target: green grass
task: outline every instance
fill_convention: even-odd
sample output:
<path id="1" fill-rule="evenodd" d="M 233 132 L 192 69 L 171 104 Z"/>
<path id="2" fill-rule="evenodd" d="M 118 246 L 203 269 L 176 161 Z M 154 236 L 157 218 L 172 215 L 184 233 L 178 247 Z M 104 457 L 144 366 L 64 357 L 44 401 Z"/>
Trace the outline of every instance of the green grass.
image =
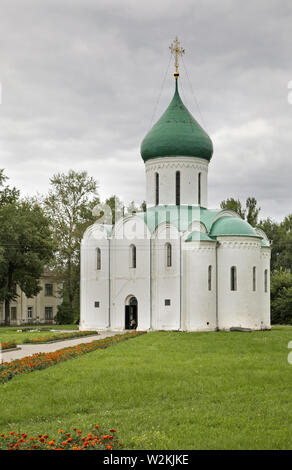
<path id="1" fill-rule="evenodd" d="M 13 341 L 19 344 L 23 344 L 25 338 L 31 339 L 36 338 L 40 336 L 50 337 L 55 335 L 59 333 L 49 331 L 50 329 L 59 330 L 78 330 L 78 325 L 47 325 L 37 326 L 32 325 L 30 326 L 26 326 L 0 327 L 0 343 L 5 342 Z M 28 330 L 23 332 L 16 331 L 22 329 Z M 29 329 L 37 331 L 31 332 L 28 331 Z"/>
<path id="2" fill-rule="evenodd" d="M 87 428 L 91 424 L 100 424 L 105 428 L 116 427 L 121 440 L 127 449 L 292 449 L 292 366 L 288 364 L 288 342 L 292 340 L 292 328 L 280 326 L 268 331 L 246 333 L 234 332 L 195 333 L 163 332 L 150 333 L 104 350 L 100 350 L 46 369 L 17 377 L 0 387 L 0 432 L 11 431 L 33 433 L 55 433 L 57 428 L 69 429 L 75 426 Z"/>

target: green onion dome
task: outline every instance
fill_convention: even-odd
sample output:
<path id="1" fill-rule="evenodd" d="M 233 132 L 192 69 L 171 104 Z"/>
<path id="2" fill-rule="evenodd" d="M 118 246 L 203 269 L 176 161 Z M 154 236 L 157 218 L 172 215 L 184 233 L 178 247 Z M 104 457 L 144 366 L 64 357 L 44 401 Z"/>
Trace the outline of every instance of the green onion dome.
<path id="1" fill-rule="evenodd" d="M 184 105 L 180 97 L 178 90 L 177 79 L 176 80 L 175 92 L 171 102 L 165 112 L 144 138 L 141 145 L 141 155 L 144 161 L 155 158 L 174 156 L 186 156 L 202 158 L 210 161 L 213 151 L 213 147 L 211 139 L 194 118 Z"/>

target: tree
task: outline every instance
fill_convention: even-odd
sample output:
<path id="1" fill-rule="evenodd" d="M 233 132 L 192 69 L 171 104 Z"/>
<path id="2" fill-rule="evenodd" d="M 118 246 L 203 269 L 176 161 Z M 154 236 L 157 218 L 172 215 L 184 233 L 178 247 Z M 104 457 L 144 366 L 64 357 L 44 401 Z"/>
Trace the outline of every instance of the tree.
<path id="1" fill-rule="evenodd" d="M 146 212 L 147 210 L 147 204 L 145 200 L 141 203 L 140 208 L 140 209 L 142 212 Z"/>
<path id="2" fill-rule="evenodd" d="M 240 200 L 236 200 L 233 198 L 229 198 L 227 199 L 222 201 L 220 205 L 220 206 L 222 209 L 231 210 L 237 213 L 244 219 L 245 219 L 245 211 L 242 207 Z"/>
<path id="3" fill-rule="evenodd" d="M 19 191 L 15 187 L 11 188 L 7 185 L 5 187 L 4 183 L 9 179 L 4 175 L 4 170 L 0 168 L 0 207 L 4 206 L 3 205 L 15 202 L 19 199 Z"/>
<path id="4" fill-rule="evenodd" d="M 97 184 L 95 179 L 87 175 L 87 172 L 77 172 L 70 170 L 68 174 L 60 173 L 55 175 L 50 179 L 51 187 L 48 194 L 44 200 L 44 208 L 50 219 L 51 225 L 54 235 L 54 240 L 57 247 L 54 264 L 60 279 L 64 285 L 64 294 L 68 299 L 71 310 L 76 312 L 79 308 L 79 294 L 80 242 L 86 228 L 95 221 L 92 211 L 95 205 L 99 203 Z"/>
<path id="5" fill-rule="evenodd" d="M 272 271 L 271 276 L 271 319 L 273 324 L 292 324 L 292 274 L 290 271 L 282 269 Z"/>
<path id="6" fill-rule="evenodd" d="M 106 199 L 105 204 L 106 205 L 110 208 L 110 211 L 106 211 L 105 214 L 107 218 L 108 216 L 110 220 L 105 219 L 105 222 L 111 225 L 115 225 L 115 223 L 120 217 L 124 215 L 124 205 L 122 201 L 118 196 L 114 195 L 113 195 Z"/>
<path id="7" fill-rule="evenodd" d="M 68 301 L 64 299 L 61 305 L 58 306 L 57 313 L 55 317 L 55 321 L 59 324 L 72 324 L 74 320 L 74 313 Z"/>
<path id="8" fill-rule="evenodd" d="M 251 226 L 256 227 L 258 223 L 258 219 L 259 213 L 261 209 L 260 207 L 257 207 L 257 200 L 253 197 L 248 197 L 246 201 L 246 217 L 247 221 Z"/>
<path id="9" fill-rule="evenodd" d="M 230 198 L 222 201 L 220 205 L 222 209 L 232 210 L 240 215 L 241 219 L 246 219 L 248 223 L 254 227 L 256 227 L 258 223 L 258 216 L 261 209 L 260 207 L 257 207 L 257 200 L 253 197 L 248 197 L 246 201 L 246 205 L 244 209 L 240 200 L 235 200 L 234 198 Z"/>
<path id="10" fill-rule="evenodd" d="M 0 275 L 0 299 L 5 305 L 5 324 L 10 324 L 10 301 L 17 299 L 16 287 L 18 285 L 28 298 L 37 295 L 41 288 L 39 284 L 39 280 L 43 272 L 45 267 L 50 261 L 53 255 L 53 251 L 54 247 L 48 219 L 39 205 L 34 202 L 27 200 L 25 201 L 16 201 L 3 204 L 0 208 L 0 238 L 1 252 Z"/>

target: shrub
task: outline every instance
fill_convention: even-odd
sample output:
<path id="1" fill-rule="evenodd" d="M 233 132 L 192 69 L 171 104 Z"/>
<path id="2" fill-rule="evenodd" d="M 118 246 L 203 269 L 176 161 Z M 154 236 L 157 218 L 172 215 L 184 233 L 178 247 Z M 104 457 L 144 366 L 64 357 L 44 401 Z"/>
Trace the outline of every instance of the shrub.
<path id="1" fill-rule="evenodd" d="M 276 270 L 271 273 L 271 320 L 272 324 L 292 324 L 292 273 L 287 270 L 279 269 L 281 270 Z"/>
<path id="2" fill-rule="evenodd" d="M 65 300 L 64 300 L 61 305 L 58 306 L 57 313 L 54 319 L 55 320 L 57 324 L 73 324 L 74 320 L 74 312 L 73 312 L 69 302 Z"/>

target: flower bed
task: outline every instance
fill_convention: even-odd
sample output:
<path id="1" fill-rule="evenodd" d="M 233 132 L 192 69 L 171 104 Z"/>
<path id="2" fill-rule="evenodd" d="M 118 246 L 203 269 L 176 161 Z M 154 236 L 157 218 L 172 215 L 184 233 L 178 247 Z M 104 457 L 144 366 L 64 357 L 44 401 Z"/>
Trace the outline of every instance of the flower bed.
<path id="1" fill-rule="evenodd" d="M 9 342 L 5 342 L 1 343 L 0 349 L 3 350 L 13 349 L 17 347 L 16 343 L 13 341 L 7 341 Z"/>
<path id="2" fill-rule="evenodd" d="M 89 343 L 82 343 L 78 345 L 61 349 L 50 353 L 39 353 L 9 362 L 0 364 L 0 383 L 4 383 L 10 380 L 15 376 L 19 374 L 32 372 L 35 370 L 39 370 L 44 369 L 60 362 L 62 362 L 99 349 L 104 349 L 115 344 L 129 339 L 145 333 L 144 331 L 135 331 L 137 330 L 123 334 L 120 334 L 102 339 L 93 341 Z"/>
<path id="3" fill-rule="evenodd" d="M 0 449 L 5 450 L 116 450 L 123 446 L 119 441 L 116 435 L 116 429 L 111 429 L 108 433 L 104 433 L 98 424 L 91 427 L 90 432 L 83 433 L 83 431 L 75 427 L 72 432 L 67 432 L 60 429 L 55 437 L 51 437 L 47 434 L 42 435 L 40 434 L 36 437 L 30 437 L 25 433 L 15 433 L 15 431 L 11 431 L 7 434 L 2 433 L 0 436 Z"/>
<path id="4" fill-rule="evenodd" d="M 88 331 L 75 331 L 77 332 L 63 333 L 58 333 L 53 335 L 34 338 L 26 338 L 23 340 L 23 344 L 31 343 L 36 344 L 42 343 L 53 342 L 59 340 L 63 340 L 76 338 L 93 335 L 98 335 L 98 332 Z"/>

